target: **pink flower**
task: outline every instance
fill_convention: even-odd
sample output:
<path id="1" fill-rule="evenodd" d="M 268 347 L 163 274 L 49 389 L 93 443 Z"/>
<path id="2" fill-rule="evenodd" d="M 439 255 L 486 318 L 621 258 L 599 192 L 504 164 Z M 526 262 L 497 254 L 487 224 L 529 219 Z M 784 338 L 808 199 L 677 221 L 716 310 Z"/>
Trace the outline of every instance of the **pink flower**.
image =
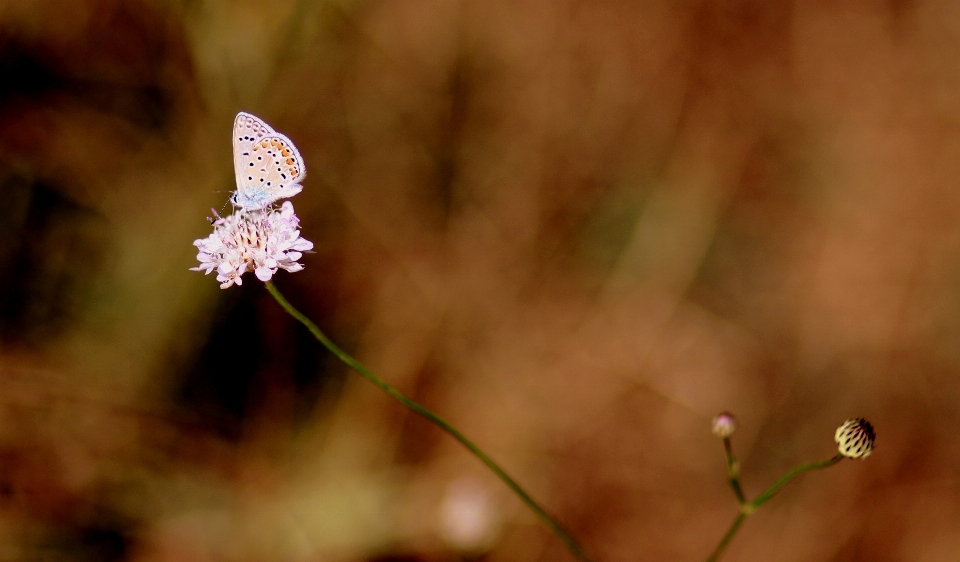
<path id="1" fill-rule="evenodd" d="M 241 276 L 248 271 L 253 271 L 258 279 L 264 282 L 269 281 L 279 268 L 296 273 L 304 268 L 298 261 L 304 252 L 313 248 L 313 243 L 299 236 L 299 221 L 290 202 L 285 200 L 278 211 L 274 208 L 254 209 L 239 209 L 232 214 L 214 221 L 214 232 L 206 238 L 194 241 L 199 250 L 197 257 L 201 265 L 190 270 L 208 273 L 217 270 L 217 279 L 224 290 L 234 284 L 242 284 Z"/>

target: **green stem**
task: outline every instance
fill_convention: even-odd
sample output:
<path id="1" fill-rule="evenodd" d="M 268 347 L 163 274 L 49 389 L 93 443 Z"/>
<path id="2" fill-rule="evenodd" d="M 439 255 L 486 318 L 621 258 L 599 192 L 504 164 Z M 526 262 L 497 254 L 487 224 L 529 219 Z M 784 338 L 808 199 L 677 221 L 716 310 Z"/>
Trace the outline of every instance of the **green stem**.
<path id="1" fill-rule="evenodd" d="M 835 464 L 844 458 L 842 455 L 838 454 L 830 459 L 811 463 L 797 467 L 786 474 L 750 503 L 749 507 L 751 511 L 756 510 L 764 503 L 769 500 L 785 485 L 791 480 L 802 473 L 807 471 L 829 467 Z"/>
<path id="2" fill-rule="evenodd" d="M 740 512 L 728 531 L 706 562 L 716 562 L 724 551 L 746 517 L 754 512 L 764 503 L 773 497 L 791 480 L 804 472 L 828 467 L 834 465 L 844 458 L 840 453 L 830 459 L 802 465 L 788 472 L 754 500 L 748 503 L 744 500 L 738 479 L 738 472 L 728 439 L 724 439 L 730 473 L 730 481 L 740 501 L 741 507 Z"/>
<path id="3" fill-rule="evenodd" d="M 578 559 L 585 562 L 592 561 L 572 536 L 554 519 L 514 480 L 506 472 L 475 444 L 445 420 L 409 398 L 373 373 L 335 344 L 310 320 L 291 305 L 269 280 L 265 285 L 272 296 L 288 313 L 304 325 L 319 342 L 344 363 L 356 371 L 397 401 L 441 428 L 461 443 L 492 471 L 502 481 L 534 512 L 553 533 L 564 542 L 569 551 Z"/>
<path id="4" fill-rule="evenodd" d="M 727 460 L 728 468 L 729 482 L 741 506 L 746 504 L 746 499 L 739 481 L 739 464 L 733 453 L 730 438 L 723 439 Z"/>
<path id="5" fill-rule="evenodd" d="M 708 562 L 716 562 L 719 558 L 734 536 L 747 515 L 745 512 L 740 512 L 727 532 L 707 561 Z"/>

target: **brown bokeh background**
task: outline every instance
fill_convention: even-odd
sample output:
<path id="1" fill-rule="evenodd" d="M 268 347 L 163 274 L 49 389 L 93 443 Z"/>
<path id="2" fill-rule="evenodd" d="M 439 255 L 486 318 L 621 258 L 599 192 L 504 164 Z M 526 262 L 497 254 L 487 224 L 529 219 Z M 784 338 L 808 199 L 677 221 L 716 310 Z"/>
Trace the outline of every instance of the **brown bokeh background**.
<path id="1" fill-rule="evenodd" d="M 317 243 L 304 272 L 276 277 L 286 296 L 378 374 L 460 427 L 554 512 L 601 562 L 704 560 L 736 514 L 719 441 L 708 432 L 713 414 L 730 409 L 741 421 L 734 441 L 750 496 L 799 463 L 833 456 L 832 432 L 845 418 L 867 416 L 879 432 L 874 456 L 803 476 L 747 521 L 725 560 L 832 561 L 953 561 L 960 551 L 960 438 L 957 434 L 960 356 L 960 5 L 946 0 L 427 1 L 38 0 L 0 5 L 0 560 L 200 561 L 548 561 L 573 559 L 516 498 L 457 443 L 333 360 L 274 302 L 255 279 L 225 291 L 197 272 L 193 240 L 208 235 L 210 208 L 221 209 L 233 188 L 230 129 L 237 110 L 253 112 L 295 141 L 308 166 L 305 190 L 294 199 L 305 237 Z"/>

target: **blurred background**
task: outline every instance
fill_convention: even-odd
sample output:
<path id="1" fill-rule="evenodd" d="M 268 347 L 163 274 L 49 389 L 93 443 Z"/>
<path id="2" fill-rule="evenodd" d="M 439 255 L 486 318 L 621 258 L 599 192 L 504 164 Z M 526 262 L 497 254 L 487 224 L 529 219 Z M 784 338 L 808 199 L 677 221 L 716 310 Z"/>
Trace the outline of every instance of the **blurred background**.
<path id="1" fill-rule="evenodd" d="M 863 415 L 875 424 L 879 441 L 872 457 L 803 476 L 747 521 L 725 560 L 840 561 L 953 561 L 960 550 L 960 378 L 960 4 L 945 0 L 653 0 L 645 1 L 297 0 L 3 0 L 0 11 L 0 561 L 551 561 L 573 559 L 510 492 L 454 441 L 333 360 L 273 301 L 254 277 L 228 291 L 196 272 L 194 240 L 209 235 L 211 208 L 222 211 L 234 186 L 230 134 L 236 112 L 253 112 L 295 141 L 307 164 L 306 188 L 294 200 L 306 238 L 317 244 L 302 273 L 277 275 L 278 288 L 341 345 L 394 385 L 460 427 L 557 516 L 600 562 L 705 560 L 736 514 L 720 441 L 709 433 L 712 415 L 728 409 L 741 420 L 734 442 L 750 497 L 794 466 L 834 455 L 833 431 L 846 419 Z"/>

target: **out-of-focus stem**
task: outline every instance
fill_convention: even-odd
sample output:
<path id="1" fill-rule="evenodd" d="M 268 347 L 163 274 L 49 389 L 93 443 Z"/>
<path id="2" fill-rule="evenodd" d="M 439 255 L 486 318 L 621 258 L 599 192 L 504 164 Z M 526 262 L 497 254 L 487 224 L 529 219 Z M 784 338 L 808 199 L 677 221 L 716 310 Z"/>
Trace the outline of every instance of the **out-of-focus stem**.
<path id="1" fill-rule="evenodd" d="M 747 502 L 739 481 L 739 464 L 733 453 L 730 438 L 726 436 L 724 443 L 728 467 L 729 482 L 740 504 L 743 505 Z"/>
<path id="2" fill-rule="evenodd" d="M 707 562 L 716 562 L 726 548 L 744 520 L 746 518 L 747 514 L 741 511 L 738 515 L 725 535 L 709 558 L 708 557 Z"/>

